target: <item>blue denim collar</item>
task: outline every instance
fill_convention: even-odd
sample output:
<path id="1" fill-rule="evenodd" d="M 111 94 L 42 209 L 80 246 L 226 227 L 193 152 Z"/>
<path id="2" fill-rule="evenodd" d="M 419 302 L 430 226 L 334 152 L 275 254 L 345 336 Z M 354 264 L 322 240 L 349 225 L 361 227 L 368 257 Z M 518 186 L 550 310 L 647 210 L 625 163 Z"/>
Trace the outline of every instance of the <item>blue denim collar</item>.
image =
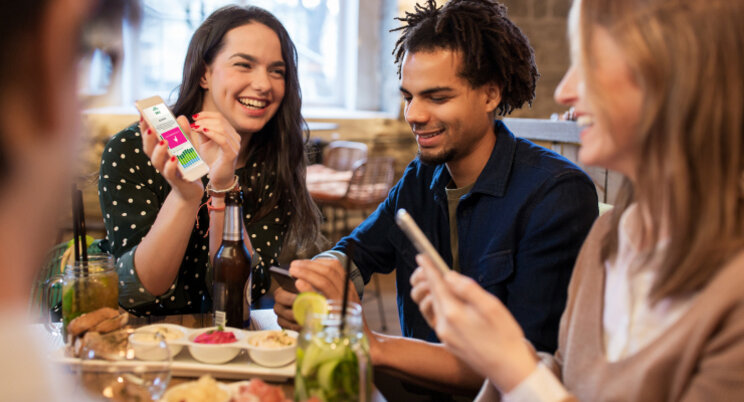
<path id="1" fill-rule="evenodd" d="M 466 198 L 475 193 L 479 193 L 496 197 L 503 197 L 506 191 L 511 170 L 515 156 L 516 148 L 516 139 L 503 122 L 497 119 L 494 124 L 494 130 L 497 140 L 487 163 L 469 194 L 464 197 Z M 429 188 L 434 193 L 434 197 L 437 202 L 446 200 L 445 187 L 451 182 L 451 176 L 444 163 L 435 167 L 431 183 Z"/>

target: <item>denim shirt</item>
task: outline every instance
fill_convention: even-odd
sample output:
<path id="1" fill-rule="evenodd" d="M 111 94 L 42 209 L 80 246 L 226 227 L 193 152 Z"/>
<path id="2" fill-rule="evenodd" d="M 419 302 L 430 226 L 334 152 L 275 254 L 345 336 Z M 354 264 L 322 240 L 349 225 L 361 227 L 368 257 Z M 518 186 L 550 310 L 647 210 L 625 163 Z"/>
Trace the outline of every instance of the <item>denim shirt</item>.
<path id="1" fill-rule="evenodd" d="M 470 277 L 503 302 L 521 326 L 526 336 L 538 350 L 552 352 L 556 349 L 560 316 L 565 306 L 569 281 L 579 248 L 598 214 L 598 202 L 595 188 L 589 177 L 578 167 L 560 155 L 513 135 L 501 121 L 495 121 L 497 141 L 487 163 L 470 192 L 462 197 L 456 211 L 459 243 L 458 257 L 462 273 Z M 403 336 L 437 342 L 436 334 L 428 325 L 410 296 L 411 287 L 409 279 L 416 267 L 414 246 L 395 223 L 395 213 L 400 207 L 407 210 L 448 265 L 452 266 L 447 200 L 445 188 L 452 179 L 445 165 L 427 166 L 417 158 L 410 163 L 399 182 L 392 188 L 386 200 L 359 226 L 332 249 L 345 253 L 350 240 L 354 242 L 353 260 L 366 284 L 373 273 L 389 273 L 396 269 L 398 313 Z"/>

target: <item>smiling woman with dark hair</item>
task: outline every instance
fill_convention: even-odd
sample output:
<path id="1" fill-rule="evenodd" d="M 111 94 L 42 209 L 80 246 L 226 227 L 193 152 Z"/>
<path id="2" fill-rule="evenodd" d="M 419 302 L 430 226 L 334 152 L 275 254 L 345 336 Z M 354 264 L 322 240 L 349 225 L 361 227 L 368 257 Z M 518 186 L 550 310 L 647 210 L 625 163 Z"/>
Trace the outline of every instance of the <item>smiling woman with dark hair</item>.
<path id="1" fill-rule="evenodd" d="M 192 137 L 200 154 L 210 167 L 208 188 L 220 190 L 230 188 L 237 181 L 245 196 L 243 206 L 247 248 L 253 253 L 253 300 L 261 297 L 270 286 L 269 265 L 276 265 L 283 244 L 304 251 L 314 249 L 320 239 L 319 212 L 308 195 L 305 183 L 304 122 L 300 113 L 301 97 L 297 73 L 297 52 L 285 29 L 273 15 L 258 7 L 229 6 L 214 11 L 195 32 L 188 48 L 179 95 L 173 109 L 184 129 Z M 209 276 L 210 262 L 221 242 L 224 199 L 204 195 L 207 178 L 190 183 L 181 178 L 162 141 L 158 142 L 145 122 L 140 122 L 115 135 L 106 147 L 102 158 L 99 191 L 108 237 L 107 245 L 115 256 L 120 280 L 120 304 L 136 315 L 164 315 L 209 312 L 211 307 Z M 207 202 L 209 208 L 199 208 Z"/>

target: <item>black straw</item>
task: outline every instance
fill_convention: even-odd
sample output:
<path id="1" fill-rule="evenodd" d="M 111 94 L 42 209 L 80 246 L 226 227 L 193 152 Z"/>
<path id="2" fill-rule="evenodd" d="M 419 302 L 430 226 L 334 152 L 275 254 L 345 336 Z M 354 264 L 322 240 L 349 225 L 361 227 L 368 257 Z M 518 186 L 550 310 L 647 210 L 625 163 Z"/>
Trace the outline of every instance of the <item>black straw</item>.
<path id="1" fill-rule="evenodd" d="M 348 299 L 349 285 L 350 277 L 351 263 L 353 258 L 354 250 L 354 242 L 349 239 L 348 245 L 345 251 L 347 256 L 345 267 L 345 275 L 343 296 L 342 303 L 342 307 L 340 328 L 340 332 L 342 335 L 345 328 L 346 315 L 347 311 Z"/>
<path id="2" fill-rule="evenodd" d="M 71 195 L 73 215 L 72 214 L 73 222 L 73 233 L 74 261 L 76 262 L 80 261 L 79 236 L 79 224 L 78 226 L 79 219 L 78 215 L 79 211 L 77 207 L 77 187 L 73 182 L 71 189 Z"/>
<path id="3" fill-rule="evenodd" d="M 88 261 L 87 245 L 87 235 L 85 221 L 85 217 L 84 206 L 83 202 L 82 191 L 78 189 L 77 192 L 78 209 L 79 226 L 81 242 L 82 259 L 83 263 Z M 87 271 L 87 264 L 86 269 Z"/>

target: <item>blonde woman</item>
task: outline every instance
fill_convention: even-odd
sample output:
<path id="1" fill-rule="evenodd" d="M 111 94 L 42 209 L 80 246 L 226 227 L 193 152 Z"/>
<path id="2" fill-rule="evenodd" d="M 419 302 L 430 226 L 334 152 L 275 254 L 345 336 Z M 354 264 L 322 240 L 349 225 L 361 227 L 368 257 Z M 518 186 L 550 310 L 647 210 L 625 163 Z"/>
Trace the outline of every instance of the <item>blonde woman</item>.
<path id="1" fill-rule="evenodd" d="M 744 218 L 744 23 L 744 0 L 576 0 L 570 15 L 570 34 L 573 64 L 556 92 L 556 100 L 574 107 L 582 130 L 579 158 L 583 163 L 618 170 L 628 178 L 614 211 L 601 217 L 591 231 L 578 258 L 569 290 L 569 299 L 561 322 L 558 351 L 554 355 L 537 356 L 524 340 L 523 333 L 504 306 L 469 279 L 452 272 L 440 278 L 427 260 L 419 256 L 420 267 L 412 278 L 412 296 L 447 347 L 488 379 L 480 398 L 494 399 L 500 391 L 506 400 L 744 400 Z"/>

